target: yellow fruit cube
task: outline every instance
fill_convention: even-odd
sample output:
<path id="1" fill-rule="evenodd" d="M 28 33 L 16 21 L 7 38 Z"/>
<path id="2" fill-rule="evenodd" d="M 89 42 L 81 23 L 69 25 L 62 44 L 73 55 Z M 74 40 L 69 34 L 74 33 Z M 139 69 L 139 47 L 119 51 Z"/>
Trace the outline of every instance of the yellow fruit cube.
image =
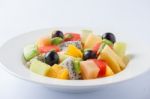
<path id="1" fill-rule="evenodd" d="M 48 73 L 47 76 L 49 77 L 56 78 L 57 76 L 57 74 L 55 70 L 51 68 Z"/>
<path id="2" fill-rule="evenodd" d="M 114 75 L 114 73 L 111 68 L 110 68 L 107 64 L 106 69 L 105 77 Z"/>
<path id="3" fill-rule="evenodd" d="M 57 78 L 62 79 L 69 79 L 69 73 L 68 69 L 64 68 L 65 69 L 60 70 L 57 75 Z"/>
<path id="4" fill-rule="evenodd" d="M 78 57 L 81 58 L 83 57 L 83 54 L 80 49 L 79 50 L 76 46 L 72 45 L 69 45 L 65 54 L 78 58 Z"/>

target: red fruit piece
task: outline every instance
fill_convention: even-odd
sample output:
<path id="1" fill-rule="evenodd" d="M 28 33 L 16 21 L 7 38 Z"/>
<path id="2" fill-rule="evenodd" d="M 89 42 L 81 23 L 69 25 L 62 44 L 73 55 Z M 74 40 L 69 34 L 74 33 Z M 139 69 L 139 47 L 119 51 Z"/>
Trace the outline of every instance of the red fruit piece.
<path id="1" fill-rule="evenodd" d="M 102 60 L 100 60 L 94 59 L 94 61 L 100 69 L 98 76 L 99 77 L 104 77 L 106 72 L 106 66 L 107 66 L 106 62 L 105 62 Z"/>
<path id="2" fill-rule="evenodd" d="M 43 46 L 39 48 L 38 49 L 40 53 L 46 53 L 52 50 L 55 50 L 57 52 L 60 50 L 58 46 L 54 45 L 49 45 L 51 46 Z"/>
<path id="3" fill-rule="evenodd" d="M 80 34 L 74 33 L 67 33 L 63 34 L 66 35 L 71 34 L 73 36 L 70 38 L 65 39 L 65 41 L 76 41 L 81 40 Z"/>
<path id="4" fill-rule="evenodd" d="M 96 43 L 92 49 L 96 54 L 98 50 L 99 50 L 100 44 L 100 43 L 97 43 L 97 45 Z"/>

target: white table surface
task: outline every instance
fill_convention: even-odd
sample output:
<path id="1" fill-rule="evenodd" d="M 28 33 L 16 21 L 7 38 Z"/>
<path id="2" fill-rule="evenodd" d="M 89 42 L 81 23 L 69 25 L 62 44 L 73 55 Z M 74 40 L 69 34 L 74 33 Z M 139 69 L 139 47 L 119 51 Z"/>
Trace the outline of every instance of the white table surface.
<path id="1" fill-rule="evenodd" d="M 150 25 L 150 4 L 149 0 L 0 0 L 0 44 L 9 39 L 21 33 L 33 30 L 38 29 L 56 26 L 84 26 L 93 27 L 101 25 L 109 26 L 120 29 L 120 28 L 129 29 L 133 32 L 137 32 L 137 35 L 141 35 L 141 39 L 148 39 L 150 31 L 149 27 Z M 119 84 L 117 86 L 102 90 L 97 92 L 84 94 L 74 94 L 60 93 L 52 91 L 39 85 L 27 82 L 14 77 L 9 74 L 0 68 L 0 99 L 85 99 L 83 98 L 90 99 L 92 98 L 95 99 L 150 99 L 150 71 L 141 76 L 133 80 Z M 142 35 L 147 35 L 147 38 L 142 38 Z"/>

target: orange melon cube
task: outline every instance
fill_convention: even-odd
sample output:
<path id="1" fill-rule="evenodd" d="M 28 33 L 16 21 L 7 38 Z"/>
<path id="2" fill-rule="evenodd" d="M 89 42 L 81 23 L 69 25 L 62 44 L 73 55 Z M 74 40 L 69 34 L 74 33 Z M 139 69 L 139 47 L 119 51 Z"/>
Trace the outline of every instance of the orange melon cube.
<path id="1" fill-rule="evenodd" d="M 93 79 L 97 78 L 99 71 L 100 70 L 96 64 L 93 60 L 86 60 L 88 61 L 84 61 L 80 62 L 81 73 L 84 80 L 85 79 Z"/>

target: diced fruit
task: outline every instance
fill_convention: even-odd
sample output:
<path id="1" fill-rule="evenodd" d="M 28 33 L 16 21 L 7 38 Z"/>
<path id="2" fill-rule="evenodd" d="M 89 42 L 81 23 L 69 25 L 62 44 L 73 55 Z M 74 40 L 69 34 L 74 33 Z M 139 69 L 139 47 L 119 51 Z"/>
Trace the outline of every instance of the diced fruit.
<path id="1" fill-rule="evenodd" d="M 80 61 L 76 60 L 75 59 L 73 63 L 74 65 L 74 69 L 77 74 L 80 74 L 81 73 L 80 66 Z"/>
<path id="2" fill-rule="evenodd" d="M 64 41 L 66 41 L 73 38 L 73 35 L 69 33 L 68 33 L 64 35 Z"/>
<path id="3" fill-rule="evenodd" d="M 84 45 L 84 48 L 93 48 L 94 45 L 98 43 L 101 43 L 102 41 L 101 37 L 97 36 L 93 34 L 90 34 L 87 38 Z"/>
<path id="4" fill-rule="evenodd" d="M 51 66 L 55 64 L 58 64 L 59 62 L 59 57 L 57 53 L 53 50 L 45 54 L 45 62 Z"/>
<path id="5" fill-rule="evenodd" d="M 125 68 L 125 65 L 121 58 L 107 45 L 106 45 L 99 56 L 98 59 L 102 59 L 102 60 L 106 61 L 106 63 L 110 66 L 113 71 L 113 72 L 117 73 L 121 71 L 121 68 Z"/>
<path id="6" fill-rule="evenodd" d="M 86 50 L 85 52 L 84 50 L 83 59 L 83 60 L 92 59 L 96 59 L 96 53 L 91 50 Z"/>
<path id="7" fill-rule="evenodd" d="M 67 50 L 66 53 L 68 55 L 78 58 L 78 57 L 81 58 L 83 57 L 83 55 L 80 49 L 79 50 L 76 46 L 72 45 L 69 45 Z"/>
<path id="8" fill-rule="evenodd" d="M 64 67 L 57 64 L 54 64 L 52 67 L 52 68 L 56 73 L 63 69 Z"/>
<path id="9" fill-rule="evenodd" d="M 37 55 L 38 55 L 38 53 L 37 46 L 33 45 L 27 45 L 24 49 L 23 53 L 24 55 L 25 60 L 28 61 Z"/>
<path id="10" fill-rule="evenodd" d="M 96 54 L 97 52 L 98 51 L 101 44 L 99 43 L 98 43 L 94 45 L 92 49 Z"/>
<path id="11" fill-rule="evenodd" d="M 68 69 L 65 68 L 65 69 L 60 70 L 57 75 L 57 78 L 62 79 L 67 79 L 65 80 L 69 79 L 69 73 Z"/>
<path id="12" fill-rule="evenodd" d="M 83 79 L 93 79 L 97 78 L 99 71 L 100 70 L 96 64 L 93 60 L 88 60 L 86 61 L 82 61 L 80 62 L 81 72 Z"/>
<path id="13" fill-rule="evenodd" d="M 52 50 L 55 50 L 57 52 L 60 50 L 58 46 L 54 45 L 48 45 L 50 46 L 45 46 L 38 48 L 39 52 L 42 53 L 46 53 Z"/>
<path id="14" fill-rule="evenodd" d="M 106 39 L 111 41 L 113 43 L 117 42 L 116 41 L 115 35 L 112 33 L 106 32 L 108 33 L 106 33 L 102 35 L 102 39 Z"/>
<path id="15" fill-rule="evenodd" d="M 71 43 L 73 45 L 80 49 L 82 49 L 82 46 L 81 41 L 68 41 L 66 42 L 65 42 L 61 44 L 60 44 L 59 48 L 60 46 L 60 50 L 66 50 Z"/>
<path id="16" fill-rule="evenodd" d="M 64 40 L 66 41 L 80 41 L 81 39 L 80 34 L 76 33 L 65 33 L 65 35 L 71 34 L 73 36 L 70 38 Z"/>
<path id="17" fill-rule="evenodd" d="M 65 53 L 61 54 L 63 53 L 58 53 L 59 57 L 59 61 L 61 62 L 70 57 L 77 61 L 81 61 L 83 59 L 81 58 L 76 58 L 72 56 L 64 54 Z"/>
<path id="18" fill-rule="evenodd" d="M 110 40 L 106 39 L 103 39 L 102 42 L 110 46 L 114 45 L 113 44 Z"/>
<path id="19" fill-rule="evenodd" d="M 107 64 L 106 69 L 105 77 L 114 75 L 114 73 L 111 68 L 110 68 Z"/>
<path id="20" fill-rule="evenodd" d="M 74 62 L 73 58 L 70 57 L 66 59 L 61 63 L 60 64 L 60 65 L 68 69 L 69 73 L 69 78 L 75 80 L 80 79 L 82 77 L 77 73 L 75 72 L 74 67 L 74 63 L 72 62 Z"/>
<path id="21" fill-rule="evenodd" d="M 106 44 L 105 43 L 101 43 L 101 44 L 97 52 L 98 56 L 104 48 Z"/>
<path id="22" fill-rule="evenodd" d="M 57 31 L 53 31 L 52 34 L 52 38 L 59 37 L 63 39 L 64 37 L 63 32 L 59 30 L 55 30 Z"/>
<path id="23" fill-rule="evenodd" d="M 114 50 L 117 54 L 118 55 L 121 57 L 123 57 L 125 54 L 126 48 L 126 44 L 122 42 L 118 42 L 114 43 L 113 50 L 114 48 Z"/>
<path id="24" fill-rule="evenodd" d="M 59 65 L 56 64 L 52 66 L 51 69 L 48 74 L 49 77 L 57 78 L 62 79 L 69 79 L 69 73 L 67 69 Z"/>
<path id="25" fill-rule="evenodd" d="M 40 48 L 44 46 L 49 46 L 51 43 L 51 39 L 47 37 L 41 37 L 41 38 L 37 40 L 37 47 Z"/>
<path id="26" fill-rule="evenodd" d="M 35 73 L 42 75 L 47 76 L 47 75 L 51 68 L 50 66 L 42 62 L 35 59 L 33 61 L 32 59 L 30 66 L 30 70 Z"/>
<path id="27" fill-rule="evenodd" d="M 63 39 L 59 37 L 55 37 L 53 38 L 52 38 L 51 42 L 53 45 L 57 45 L 61 43 L 62 43 Z"/>
<path id="28" fill-rule="evenodd" d="M 83 44 L 84 44 L 86 40 L 89 35 L 90 34 L 94 33 L 90 30 L 82 30 L 81 36 L 81 40 Z"/>
<path id="29" fill-rule="evenodd" d="M 99 77 L 104 77 L 106 72 L 106 68 L 107 66 L 106 62 L 105 62 L 102 60 L 98 60 L 94 59 L 93 61 L 96 63 L 100 70 L 98 76 Z"/>
<path id="30" fill-rule="evenodd" d="M 59 61 L 61 62 L 65 60 L 67 58 L 72 56 L 67 55 L 63 53 L 62 55 L 62 53 L 58 53 L 59 57 Z"/>
<path id="31" fill-rule="evenodd" d="M 127 63 L 128 64 L 130 59 L 129 55 L 125 55 L 127 56 L 123 56 L 122 59 L 124 62 L 127 67 Z"/>

